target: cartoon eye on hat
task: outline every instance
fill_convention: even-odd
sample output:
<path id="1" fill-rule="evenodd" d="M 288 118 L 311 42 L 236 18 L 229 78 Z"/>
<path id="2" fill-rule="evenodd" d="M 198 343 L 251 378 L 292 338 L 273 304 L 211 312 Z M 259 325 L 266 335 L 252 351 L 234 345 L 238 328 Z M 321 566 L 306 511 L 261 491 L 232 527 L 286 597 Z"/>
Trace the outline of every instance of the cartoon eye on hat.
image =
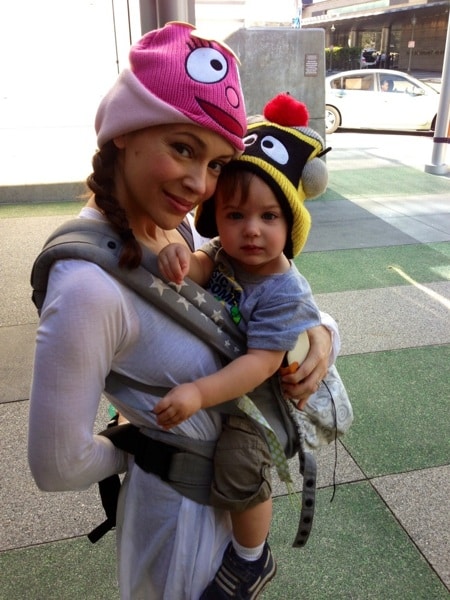
<path id="1" fill-rule="evenodd" d="M 304 205 L 304 200 L 313 198 L 324 192 L 328 181 L 328 175 L 325 163 L 320 159 L 329 149 L 324 150 L 324 143 L 320 135 L 308 126 L 309 115 L 306 106 L 288 94 L 280 94 L 267 103 L 264 109 L 264 119 L 250 124 L 244 140 L 245 151 L 239 160 L 246 163 L 249 169 L 259 176 L 271 187 L 284 210 L 289 212 L 289 219 L 292 224 L 291 239 L 291 248 L 285 249 L 286 254 L 294 256 L 300 252 L 306 242 L 310 226 L 310 216 Z"/>

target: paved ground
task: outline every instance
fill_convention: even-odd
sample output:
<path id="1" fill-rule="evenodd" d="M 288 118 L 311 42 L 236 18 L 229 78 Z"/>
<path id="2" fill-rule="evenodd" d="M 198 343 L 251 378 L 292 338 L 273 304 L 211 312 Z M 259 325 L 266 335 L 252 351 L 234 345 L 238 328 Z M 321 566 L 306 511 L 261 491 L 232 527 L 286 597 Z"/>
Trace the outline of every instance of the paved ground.
<path id="1" fill-rule="evenodd" d="M 353 402 L 356 417 L 351 431 L 337 447 L 336 497 L 331 503 L 335 447 L 319 452 L 319 490 L 314 526 L 308 545 L 301 550 L 291 548 L 297 516 L 282 486 L 278 486 L 271 542 L 279 567 L 277 577 L 264 594 L 264 600 L 442 600 L 450 598 L 450 437 L 449 433 L 450 295 L 450 179 L 425 173 L 422 165 L 431 154 L 431 137 L 405 137 L 401 147 L 395 135 L 389 152 L 380 153 L 367 135 L 363 149 L 355 137 L 338 132 L 327 140 L 335 148 L 328 156 L 330 183 L 326 195 L 310 204 L 314 228 L 298 266 L 309 279 L 321 306 L 338 320 L 344 345 L 338 365 Z M 115 600 L 114 533 L 92 547 L 84 534 L 102 518 L 94 489 L 74 494 L 45 494 L 38 491 L 31 480 L 26 461 L 27 409 L 36 315 L 29 299 L 28 277 L 32 261 L 47 233 L 77 210 L 76 205 L 67 203 L 48 206 L 0 206 L 0 371 L 1 473 L 0 600 Z M 417 153 L 416 139 L 428 154 Z M 107 420 L 105 406 L 98 423 Z M 4 200 L 8 190 L 0 188 Z"/>

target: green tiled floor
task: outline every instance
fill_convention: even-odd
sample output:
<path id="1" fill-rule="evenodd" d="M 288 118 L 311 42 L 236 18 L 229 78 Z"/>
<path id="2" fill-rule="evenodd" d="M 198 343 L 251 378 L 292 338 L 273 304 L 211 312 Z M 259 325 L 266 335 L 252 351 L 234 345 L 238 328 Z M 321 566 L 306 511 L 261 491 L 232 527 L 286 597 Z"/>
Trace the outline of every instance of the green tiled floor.
<path id="1" fill-rule="evenodd" d="M 299 269 L 308 280 L 316 294 L 337 292 L 402 285 L 409 285 L 406 280 L 390 267 L 398 267 L 411 278 L 420 283 L 424 283 L 450 280 L 450 243 L 438 243 L 436 244 L 417 244 L 380 248 L 365 248 L 346 250 L 338 250 L 331 252 L 312 252 L 301 255 L 296 261 Z"/>
<path id="2" fill-rule="evenodd" d="M 321 199 L 333 199 L 344 197 L 348 199 L 364 197 L 375 193 L 377 197 L 390 196 L 406 197 L 412 194 L 417 195 L 428 194 L 431 188 L 434 193 L 449 193 L 449 181 L 444 178 L 440 179 L 434 175 L 406 166 L 401 166 L 391 163 L 380 164 L 379 168 L 368 169 L 367 161 L 363 161 L 359 166 L 357 160 L 349 160 L 350 169 L 344 168 L 331 171 L 327 190 Z"/>
<path id="3" fill-rule="evenodd" d="M 449 372 L 450 358 L 450 346 L 415 348 L 339 357 L 338 366 L 352 399 L 356 417 L 353 426 L 343 440 L 344 445 L 367 477 L 372 477 L 447 464 L 450 454 L 448 382 L 444 374 Z"/>
<path id="4" fill-rule="evenodd" d="M 314 528 L 306 548 L 293 550 L 289 546 L 296 524 L 287 498 L 276 500 L 274 525 L 272 529 L 271 540 L 276 552 L 278 567 L 276 586 L 272 584 L 263 595 L 264 600 L 424 600 L 448 600 L 449 592 L 432 572 L 426 562 L 369 483 L 365 482 L 339 486 L 334 500 L 330 504 L 330 490 L 319 491 Z"/>
<path id="5" fill-rule="evenodd" d="M 85 201 L 68 201 L 66 202 L 62 202 L 35 204 L 10 204 L 0 205 L 0 218 L 24 217 L 43 216 L 68 215 L 69 219 L 71 215 L 76 216 L 81 208 L 85 203 Z"/>
<path id="6" fill-rule="evenodd" d="M 117 600 L 119 596 L 116 583 L 115 544 L 114 534 L 110 534 L 93 546 L 86 537 L 71 539 L 0 554 L 0 569 L 1 575 L 0 600 Z"/>
<path id="7" fill-rule="evenodd" d="M 270 540 L 278 563 L 277 577 L 263 595 L 263 600 L 367 600 L 446 600 L 450 595 L 368 482 L 340 485 L 332 504 L 329 489 L 319 491 L 314 529 L 305 549 L 292 549 L 291 544 L 296 528 L 297 515 L 287 498 L 276 498 L 275 503 L 275 516 Z M 62 541 L 0 555 L 0 567 L 2 574 L 1 600 L 21 599 L 26 600 L 118 600 L 118 594 L 115 582 L 114 535 L 110 534 L 93 547 L 85 538 Z"/>

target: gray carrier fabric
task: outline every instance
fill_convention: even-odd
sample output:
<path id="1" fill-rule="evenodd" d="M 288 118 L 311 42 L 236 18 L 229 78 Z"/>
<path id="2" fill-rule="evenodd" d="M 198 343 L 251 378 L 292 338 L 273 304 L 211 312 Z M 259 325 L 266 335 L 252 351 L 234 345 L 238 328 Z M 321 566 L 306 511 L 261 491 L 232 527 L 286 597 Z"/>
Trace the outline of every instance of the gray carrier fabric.
<path id="1" fill-rule="evenodd" d="M 108 223 L 84 218 L 70 220 L 55 230 L 48 239 L 33 266 L 31 277 L 33 292 L 32 298 L 39 312 L 45 299 L 49 271 L 54 262 L 61 259 L 82 259 L 99 265 L 107 272 L 150 302 L 161 309 L 215 349 L 227 363 L 245 351 L 246 340 L 222 305 L 207 294 L 195 283 L 187 279 L 186 284 L 178 291 L 163 283 L 159 278 L 156 256 L 143 246 L 143 259 L 140 266 L 133 270 L 119 267 L 118 262 L 122 245 L 122 241 Z M 272 427 L 283 447 L 288 459 L 299 453 L 300 471 L 304 479 L 304 486 L 299 528 L 294 543 L 295 548 L 305 544 L 311 530 L 315 500 L 316 467 L 314 455 L 305 451 L 301 437 L 290 415 L 279 384 L 278 376 L 274 375 L 249 395 Z M 187 456 L 179 457 L 175 451 L 167 470 L 168 482 L 181 493 L 203 504 L 208 503 L 208 480 L 212 475 L 211 457 L 205 458 L 197 440 L 171 434 L 169 446 L 177 448 Z M 151 388 L 140 382 L 111 372 L 106 381 L 106 391 L 124 396 L 129 388 L 143 389 L 157 395 L 163 395 L 168 391 L 163 388 Z M 191 479 L 184 485 L 171 480 L 175 471 L 179 473 L 187 459 L 191 473 L 197 473 L 198 485 Z M 120 439 L 127 439 L 125 450 L 130 451 L 130 440 L 136 433 L 134 428 L 125 435 L 119 436 L 117 444 L 114 432 L 107 434 L 117 446 L 121 447 Z M 240 410 L 231 402 L 209 410 L 228 413 Z M 195 302 L 198 293 L 203 293 L 207 301 L 200 310 Z M 145 430 L 145 437 L 154 439 L 159 436 L 159 432 Z M 107 518 L 108 524 L 100 536 L 115 524 L 115 517 Z M 149 457 L 145 464 L 153 472 L 156 467 Z M 181 309 L 178 302 L 180 294 L 187 300 Z M 155 282 L 164 286 L 164 295 L 161 294 L 157 286 L 152 286 Z M 164 444 L 163 439 L 157 439 L 157 443 Z"/>

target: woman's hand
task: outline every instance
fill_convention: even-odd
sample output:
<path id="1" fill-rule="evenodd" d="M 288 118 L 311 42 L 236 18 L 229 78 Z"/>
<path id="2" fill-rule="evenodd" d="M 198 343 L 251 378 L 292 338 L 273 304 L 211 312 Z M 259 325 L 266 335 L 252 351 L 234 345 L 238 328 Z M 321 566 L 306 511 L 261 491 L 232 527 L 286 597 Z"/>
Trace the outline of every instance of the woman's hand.
<path id="1" fill-rule="evenodd" d="M 296 372 L 283 376 L 281 380 L 283 390 L 286 396 L 298 401 L 297 406 L 300 410 L 304 407 L 309 397 L 318 390 L 320 383 L 325 376 L 328 370 L 330 353 L 332 345 L 332 340 L 330 331 L 325 326 L 321 325 L 308 330 L 308 334 L 310 345 L 310 349 L 306 358 Z"/>

